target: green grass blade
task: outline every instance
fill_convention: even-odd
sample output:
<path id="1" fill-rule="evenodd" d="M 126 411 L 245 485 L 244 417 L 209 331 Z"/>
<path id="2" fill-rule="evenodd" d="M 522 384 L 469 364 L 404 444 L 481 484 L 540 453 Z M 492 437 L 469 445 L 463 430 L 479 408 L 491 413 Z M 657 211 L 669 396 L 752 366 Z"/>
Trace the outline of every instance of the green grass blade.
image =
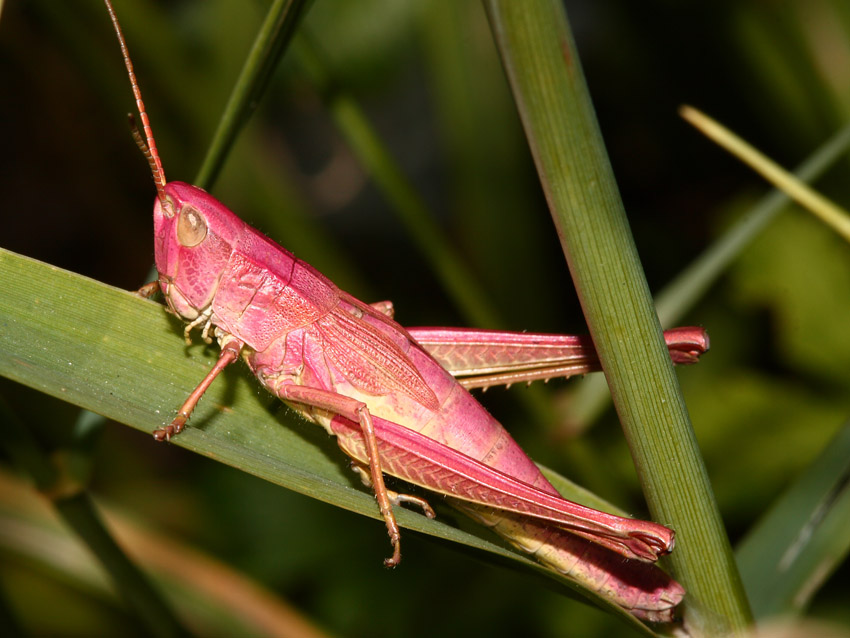
<path id="1" fill-rule="evenodd" d="M 217 351 L 198 345 L 186 348 L 178 320 L 167 316 L 161 305 L 95 281 L 0 249 L 0 375 L 148 433 L 169 421 L 181 403 L 214 362 Z M 357 485 L 335 443 L 323 431 L 298 419 L 279 420 L 280 402 L 269 397 L 258 398 L 257 386 L 244 369 L 229 369 L 208 391 L 194 413 L 191 424 L 173 443 L 306 495 L 373 518 L 380 518 L 371 493 Z M 398 522 L 404 527 L 472 547 L 554 579 L 564 592 L 577 591 L 639 630 L 651 634 L 645 626 L 618 607 L 543 568 L 524 555 L 496 542 L 485 530 L 464 531 L 406 510 L 397 511 Z M 563 479 L 555 478 L 565 497 L 597 506 L 603 503 Z M 383 534 L 382 526 L 376 525 L 376 534 Z"/>
<path id="2" fill-rule="evenodd" d="M 725 127 L 705 114 L 691 107 L 685 106 L 680 111 L 681 116 L 697 128 L 701 132 L 758 173 L 776 187 L 784 192 L 846 240 L 850 242 L 850 213 L 800 181 L 771 159 Z"/>
<path id="3" fill-rule="evenodd" d="M 656 298 L 656 310 L 663 327 L 673 327 L 699 302 L 734 260 L 791 201 L 789 196 L 778 190 L 773 190 L 762 198 L 659 292 Z M 580 428 L 590 425 L 609 402 L 610 395 L 604 383 L 597 377 L 587 377 L 577 383 L 571 391 L 570 409 L 570 420 L 574 427 Z M 794 174 L 803 182 L 811 182 L 818 178 L 846 154 L 850 143 L 850 125 L 840 130 L 797 167 Z"/>
<path id="4" fill-rule="evenodd" d="M 234 85 L 230 96 L 202 165 L 193 184 L 208 190 L 214 182 L 237 135 L 255 108 L 271 77 L 273 71 L 284 52 L 308 6 L 308 0 L 274 0 L 259 31 L 238 79 Z"/>
<path id="5" fill-rule="evenodd" d="M 771 221 L 791 202 L 791 197 L 779 190 L 774 190 L 767 194 L 695 260 L 661 291 L 657 297 L 657 309 L 663 325 L 671 326 L 696 304 L 730 264 Z M 850 126 L 846 126 L 836 133 L 795 169 L 794 174 L 801 181 L 812 182 L 824 173 L 840 159 L 845 156 L 850 145 Z"/>
<path id="6" fill-rule="evenodd" d="M 518 3 L 490 0 L 486 5 L 543 186 L 597 350 L 653 516 L 675 528 L 680 541 L 672 556 L 675 575 L 689 592 L 684 615 L 691 631 L 698 635 L 741 631 L 749 622 L 747 602 L 677 382 L 663 344 L 660 328 L 616 187 L 561 3 L 546 0 Z"/>
<path id="7" fill-rule="evenodd" d="M 782 614 L 802 613 L 819 588 L 850 551 L 850 469 L 850 422 L 847 422 L 824 450 L 750 531 L 737 547 L 736 556 L 754 613 L 759 620 Z"/>

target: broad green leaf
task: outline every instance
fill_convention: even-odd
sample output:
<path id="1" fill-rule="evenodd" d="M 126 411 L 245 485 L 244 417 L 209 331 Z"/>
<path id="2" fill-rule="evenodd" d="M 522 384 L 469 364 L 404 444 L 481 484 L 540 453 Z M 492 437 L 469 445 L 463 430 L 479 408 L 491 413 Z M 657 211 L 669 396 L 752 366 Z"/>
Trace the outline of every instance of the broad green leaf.
<path id="1" fill-rule="evenodd" d="M 171 419 L 177 407 L 214 362 L 218 349 L 184 345 L 180 322 L 166 315 L 161 305 L 98 282 L 0 249 L 0 375 L 148 433 Z M 346 471 L 345 457 L 322 431 L 303 421 L 280 418 L 280 402 L 258 393 L 258 386 L 244 371 L 230 369 L 206 393 L 187 428 L 174 443 L 287 488 L 366 516 L 379 518 L 373 497 Z M 532 569 L 585 596 L 651 636 L 649 629 L 618 607 L 543 568 L 525 556 L 493 541 L 486 531 L 470 533 L 408 511 L 398 511 L 398 522 L 404 527 L 463 544 Z M 591 499 L 580 489 L 570 490 L 565 478 L 556 482 L 566 497 L 600 506 L 599 499 Z M 385 533 L 378 525 L 375 534 Z"/>

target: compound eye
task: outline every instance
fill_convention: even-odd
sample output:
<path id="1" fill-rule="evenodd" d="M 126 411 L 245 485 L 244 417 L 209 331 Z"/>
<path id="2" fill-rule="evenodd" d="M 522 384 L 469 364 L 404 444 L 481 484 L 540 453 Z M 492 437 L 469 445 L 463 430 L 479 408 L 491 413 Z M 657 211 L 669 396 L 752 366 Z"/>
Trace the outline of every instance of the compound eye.
<path id="1" fill-rule="evenodd" d="M 193 247 L 201 243 L 207 235 L 207 225 L 205 219 L 197 209 L 190 205 L 184 205 L 179 214 L 177 225 L 177 237 L 180 244 L 186 247 Z"/>

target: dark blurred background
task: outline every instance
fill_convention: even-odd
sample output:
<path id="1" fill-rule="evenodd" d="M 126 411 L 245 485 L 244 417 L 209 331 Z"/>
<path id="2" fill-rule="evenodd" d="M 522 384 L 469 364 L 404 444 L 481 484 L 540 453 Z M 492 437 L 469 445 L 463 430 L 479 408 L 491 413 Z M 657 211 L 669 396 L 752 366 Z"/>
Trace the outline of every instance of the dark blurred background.
<path id="1" fill-rule="evenodd" d="M 683 122 L 676 111 L 690 103 L 725 123 L 786 167 L 796 165 L 845 124 L 850 103 L 850 10 L 842 0 L 689 2 L 601 0 L 564 2 L 650 287 L 658 291 L 767 190 L 761 180 Z M 480 2 L 465 1 L 316 0 L 305 25 L 323 51 L 333 76 L 360 104 L 509 329 L 581 333 L 583 321 Z M 379 524 L 320 504 L 112 423 L 100 443 L 93 484 L 94 494 L 128 514 L 220 559 L 266 585 L 328 631 L 342 635 L 610 635 L 627 629 L 612 618 L 550 591 L 542 579 L 480 562 L 476 556 L 408 532 L 403 566 L 389 573 L 380 566 L 386 540 Z M 846 243 L 796 208 L 783 214 L 742 255 L 683 322 L 707 326 L 714 350 L 699 366 L 680 371 L 692 416 L 733 543 L 830 439 L 848 413 L 850 341 L 846 333 L 850 264 Z M 143 284 L 152 262 L 150 173 L 128 132 L 126 114 L 134 106 L 106 11 L 98 0 L 7 0 L 0 21 L 0 190 L 3 199 L 0 246 L 126 289 Z M 249 221 L 364 301 L 394 300 L 397 320 L 406 325 L 467 325 L 343 138 L 294 55 L 287 55 L 252 121 L 241 137 L 212 192 Z M 222 108 L 264 12 L 265 2 L 125 0 L 117 5 L 169 178 L 192 182 Z M 644 507 L 615 418 L 609 413 L 576 444 L 555 424 L 530 424 L 512 391 L 489 391 L 484 400 L 535 457 L 639 515 Z M 37 634 L 127 633 L 127 618 L 116 599 L 0 545 L 0 576 L 24 622 Z M 48 446 L 62 447 L 76 409 L 2 380 L 0 388 Z M 846 565 L 828 581 L 813 603 L 813 615 L 850 624 Z M 841 203 L 848 200 L 845 159 L 817 187 Z M 572 444 L 592 451 L 591 460 L 573 469 L 563 459 Z M 569 385 L 554 382 L 545 392 L 555 400 Z M 48 603 L 55 621 L 38 612 Z"/>

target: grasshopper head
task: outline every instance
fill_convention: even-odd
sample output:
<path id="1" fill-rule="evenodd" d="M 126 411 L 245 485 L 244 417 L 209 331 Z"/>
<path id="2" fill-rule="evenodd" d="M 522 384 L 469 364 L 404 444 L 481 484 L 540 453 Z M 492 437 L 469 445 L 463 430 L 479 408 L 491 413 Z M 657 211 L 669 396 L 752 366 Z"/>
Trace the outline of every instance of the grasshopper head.
<path id="1" fill-rule="evenodd" d="M 228 263 L 233 247 L 237 246 L 245 227 L 244 223 L 221 203 L 201 189 L 181 182 L 170 182 L 165 185 L 162 195 L 157 197 L 154 209 L 154 233 L 156 265 L 162 290 L 171 309 L 186 320 L 193 320 L 210 304 Z"/>

